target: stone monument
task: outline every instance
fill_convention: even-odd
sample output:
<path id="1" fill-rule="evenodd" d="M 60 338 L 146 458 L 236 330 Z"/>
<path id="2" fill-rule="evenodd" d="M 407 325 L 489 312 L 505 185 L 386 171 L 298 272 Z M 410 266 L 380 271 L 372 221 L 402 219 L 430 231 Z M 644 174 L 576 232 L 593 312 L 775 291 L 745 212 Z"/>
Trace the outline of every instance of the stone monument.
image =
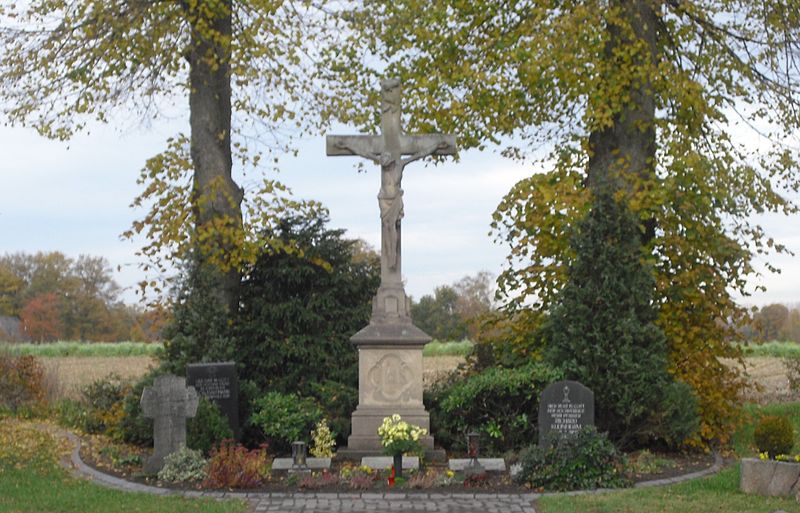
<path id="1" fill-rule="evenodd" d="M 239 414 L 239 403 L 238 399 L 239 389 L 238 377 L 236 371 L 236 364 L 232 362 L 211 362 L 209 363 L 199 363 L 187 365 L 187 384 L 195 388 L 199 395 L 206 398 L 216 404 L 222 414 L 226 416 L 231 429 L 236 439 L 240 437 Z"/>
<path id="2" fill-rule="evenodd" d="M 154 419 L 154 454 L 144 462 L 144 472 L 148 474 L 156 474 L 163 466 L 165 457 L 186 445 L 186 417 L 194 417 L 198 404 L 198 395 L 193 387 L 186 387 L 184 378 L 168 374 L 156 377 L 152 387 L 144 388 L 140 403 L 145 417 Z"/>
<path id="3" fill-rule="evenodd" d="M 570 434 L 579 431 L 585 426 L 594 425 L 594 394 L 589 388 L 578 382 L 566 380 L 553 383 L 544 389 L 540 398 L 538 415 L 539 443 L 543 443 L 544 437 L 548 432 L 555 431 L 565 434 Z"/>
<path id="4" fill-rule="evenodd" d="M 326 141 L 327 156 L 360 156 L 373 162 L 381 167 L 381 185 L 378 195 L 381 225 L 381 282 L 373 303 L 370 323 L 351 338 L 359 353 L 359 403 L 352 417 L 352 427 L 347 447 L 341 454 L 354 457 L 383 453 L 377 430 L 384 417 L 397 413 L 408 422 L 430 430 L 429 414 L 423 406 L 422 348 L 431 338 L 411 322 L 410 301 L 405 293 L 402 281 L 401 222 L 404 214 L 401 184 L 405 165 L 431 155 L 453 155 L 457 152 L 455 135 L 406 135 L 401 130 L 401 89 L 399 80 L 391 79 L 382 82 L 381 135 L 327 136 Z M 433 438 L 427 435 L 421 442 L 427 450 L 433 451 Z"/>

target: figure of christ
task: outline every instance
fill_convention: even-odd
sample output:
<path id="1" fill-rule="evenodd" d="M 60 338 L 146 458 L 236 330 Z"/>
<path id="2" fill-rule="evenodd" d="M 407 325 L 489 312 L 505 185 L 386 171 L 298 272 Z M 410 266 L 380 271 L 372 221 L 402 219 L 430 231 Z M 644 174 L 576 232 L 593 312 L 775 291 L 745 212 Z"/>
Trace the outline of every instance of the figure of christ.
<path id="1" fill-rule="evenodd" d="M 377 196 L 379 203 L 382 231 L 382 254 L 389 270 L 397 271 L 398 251 L 400 244 L 400 224 L 404 214 L 403 205 L 403 192 L 401 185 L 405 166 L 415 161 L 433 154 L 437 151 L 448 147 L 448 142 L 439 142 L 405 158 L 393 155 L 389 152 L 361 152 L 356 148 L 351 147 L 341 140 L 334 145 L 339 149 L 343 149 L 372 161 L 381 166 L 381 187 Z"/>

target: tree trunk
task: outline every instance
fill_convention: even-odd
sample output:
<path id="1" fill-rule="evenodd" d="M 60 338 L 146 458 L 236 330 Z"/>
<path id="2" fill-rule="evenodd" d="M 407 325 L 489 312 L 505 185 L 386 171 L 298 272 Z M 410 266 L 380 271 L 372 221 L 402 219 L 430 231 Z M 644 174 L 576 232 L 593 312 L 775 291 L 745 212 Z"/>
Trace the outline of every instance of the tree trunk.
<path id="1" fill-rule="evenodd" d="M 192 28 L 192 43 L 189 54 L 190 70 L 190 106 L 191 154 L 194 170 L 194 206 L 198 233 L 218 223 L 228 230 L 240 230 L 242 226 L 241 202 L 244 194 L 232 178 L 231 133 L 231 102 L 230 49 L 229 42 L 232 32 L 231 0 L 200 0 L 194 9 L 185 4 Z M 229 269 L 222 269 L 210 260 L 223 260 L 233 248 L 232 239 L 226 237 L 215 228 L 211 239 L 198 242 L 197 255 L 201 271 L 212 274 L 218 300 L 232 311 L 237 307 L 240 277 L 238 264 Z"/>
<path id="2" fill-rule="evenodd" d="M 650 80 L 639 81 L 633 80 L 629 85 L 630 100 L 622 105 L 613 117 L 612 126 L 591 132 L 589 139 L 590 156 L 588 166 L 588 186 L 593 189 L 609 185 L 614 190 L 631 186 L 638 179 L 652 180 L 655 170 L 656 137 L 655 130 L 655 98 Z M 614 58 L 615 50 L 642 43 L 645 50 L 637 54 L 633 63 L 634 68 L 656 63 L 656 31 L 657 15 L 651 0 L 613 0 L 610 5 L 621 9 L 621 23 L 629 25 L 632 33 L 626 33 L 619 25 L 611 23 L 607 28 L 609 38 L 605 50 L 605 56 L 612 64 L 610 73 L 625 73 L 625 66 Z M 655 218 L 644 221 L 644 242 L 651 240 L 655 233 Z"/>

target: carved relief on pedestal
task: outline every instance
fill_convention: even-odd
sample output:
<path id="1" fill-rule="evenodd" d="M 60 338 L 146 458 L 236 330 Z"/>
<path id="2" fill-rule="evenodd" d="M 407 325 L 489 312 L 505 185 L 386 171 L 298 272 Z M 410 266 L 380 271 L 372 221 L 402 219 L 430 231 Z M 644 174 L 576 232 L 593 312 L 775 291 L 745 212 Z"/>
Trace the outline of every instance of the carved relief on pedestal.
<path id="1" fill-rule="evenodd" d="M 392 402 L 409 402 L 414 400 L 416 382 L 413 370 L 402 358 L 395 354 L 386 354 L 375 363 L 370 369 L 367 377 L 372 389 L 372 399 L 379 403 Z"/>

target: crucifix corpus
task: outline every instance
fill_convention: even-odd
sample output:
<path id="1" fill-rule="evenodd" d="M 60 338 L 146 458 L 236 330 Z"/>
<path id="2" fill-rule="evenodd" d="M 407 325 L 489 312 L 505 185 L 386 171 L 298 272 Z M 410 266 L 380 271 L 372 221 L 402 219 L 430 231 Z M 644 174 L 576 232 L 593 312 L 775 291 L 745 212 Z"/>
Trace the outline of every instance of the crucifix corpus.
<path id="1" fill-rule="evenodd" d="M 456 136 L 439 134 L 405 135 L 401 127 L 401 89 L 399 80 L 391 79 L 381 82 L 381 135 L 326 136 L 326 151 L 328 156 L 361 156 L 381 167 L 381 185 L 378 195 L 381 225 L 381 283 L 374 299 L 370 324 L 350 338 L 359 350 L 359 404 L 352 418 L 352 431 L 345 451 L 353 456 L 381 453 L 382 449 L 376 430 L 384 417 L 397 413 L 405 420 L 429 430 L 429 417 L 422 402 L 422 348 L 431 338 L 412 323 L 409 300 L 405 293 L 402 281 L 401 222 L 404 214 L 402 180 L 405 167 L 415 161 L 431 155 L 456 155 Z M 422 442 L 434 458 L 433 438 L 427 435 Z"/>

